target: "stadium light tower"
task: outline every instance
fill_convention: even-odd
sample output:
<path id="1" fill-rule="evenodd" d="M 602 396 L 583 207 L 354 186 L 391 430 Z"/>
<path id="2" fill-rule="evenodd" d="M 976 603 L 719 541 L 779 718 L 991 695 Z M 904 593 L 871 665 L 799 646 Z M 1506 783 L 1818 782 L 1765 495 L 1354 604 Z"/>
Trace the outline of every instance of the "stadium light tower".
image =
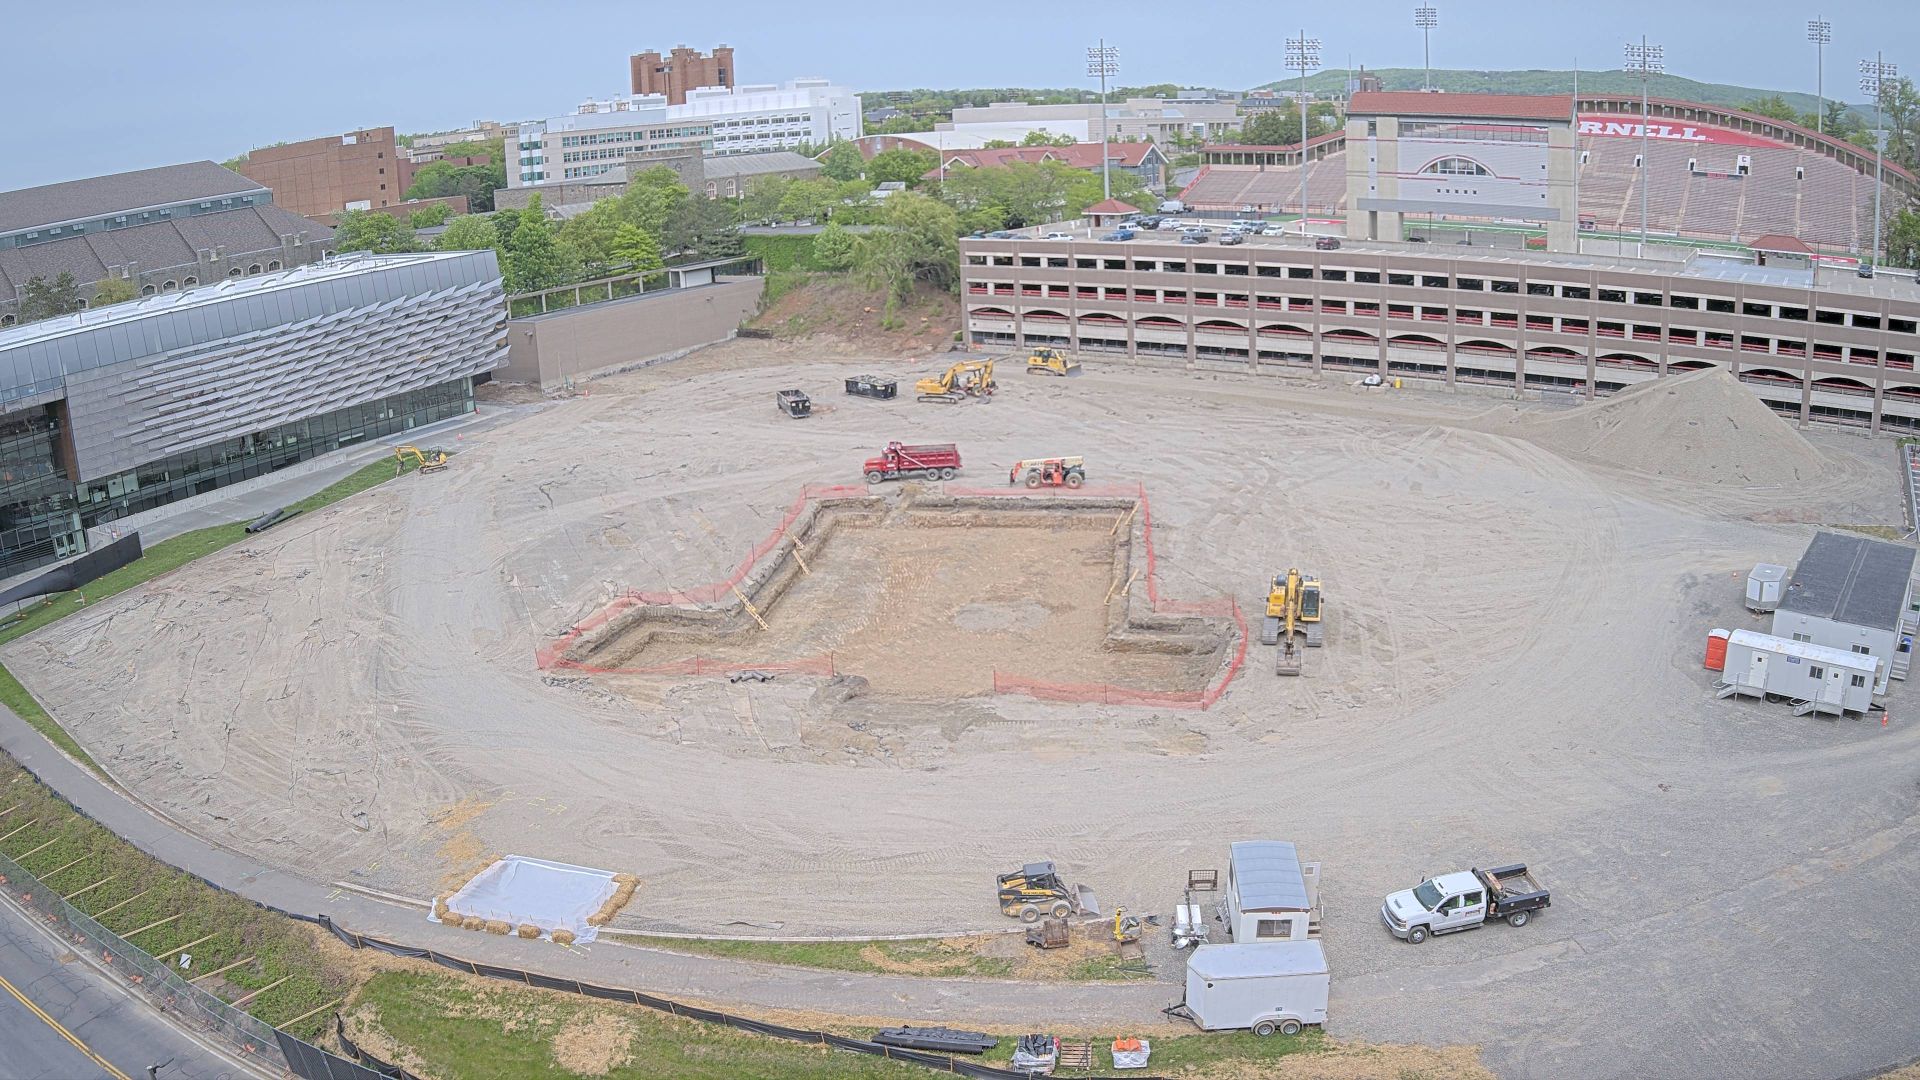
<path id="1" fill-rule="evenodd" d="M 1807 21 L 1807 40 L 1816 45 L 1816 89 L 1819 105 L 1816 115 L 1816 133 L 1823 133 L 1824 115 L 1823 66 L 1824 46 L 1831 43 L 1831 23 L 1822 17 Z"/>
<path id="2" fill-rule="evenodd" d="M 1425 62 L 1425 76 L 1423 84 L 1425 90 L 1431 91 L 1430 33 L 1437 25 L 1437 8 L 1430 6 L 1419 6 L 1414 9 L 1415 24 L 1423 33 L 1423 51 Z"/>
<path id="3" fill-rule="evenodd" d="M 1320 66 L 1320 39 L 1307 37 L 1303 28 L 1299 37 L 1285 39 L 1285 66 L 1300 71 L 1300 87 L 1299 96 L 1301 115 L 1300 156 L 1300 225 L 1303 238 L 1307 230 L 1307 163 L 1308 117 L 1306 78 L 1309 72 Z"/>
<path id="4" fill-rule="evenodd" d="M 1876 265 L 1880 257 L 1882 221 L 1881 190 L 1883 183 L 1884 148 L 1888 132 L 1883 129 L 1881 116 L 1885 92 L 1889 84 L 1897 75 L 1897 65 L 1883 61 L 1877 51 L 1874 60 L 1860 60 L 1860 90 L 1873 97 L 1875 104 L 1876 172 L 1875 176 L 1874 223 L 1873 247 L 1869 254 L 1869 267 Z"/>
<path id="5" fill-rule="evenodd" d="M 1625 47 L 1625 70 L 1639 76 L 1643 85 L 1642 118 L 1642 149 L 1639 180 L 1641 192 L 1640 255 L 1644 255 L 1648 237 L 1648 198 L 1650 162 L 1649 138 L 1650 116 L 1648 90 L 1651 77 L 1664 71 L 1663 47 L 1658 45 L 1649 45 L 1643 35 L 1639 44 L 1628 43 Z"/>
<path id="6" fill-rule="evenodd" d="M 1110 159 L 1107 98 L 1107 80 L 1118 74 L 1118 47 L 1105 46 L 1103 37 L 1097 46 L 1087 49 L 1087 76 L 1100 78 L 1101 112 L 1103 199 L 1111 199 Z"/>

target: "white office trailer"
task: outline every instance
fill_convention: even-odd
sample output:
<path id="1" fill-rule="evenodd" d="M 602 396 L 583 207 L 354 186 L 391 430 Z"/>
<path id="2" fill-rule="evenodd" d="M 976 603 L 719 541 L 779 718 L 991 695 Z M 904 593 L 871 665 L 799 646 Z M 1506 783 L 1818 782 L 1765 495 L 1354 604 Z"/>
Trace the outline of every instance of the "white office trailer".
<path id="1" fill-rule="evenodd" d="M 1819 714 L 1840 716 L 1850 712 L 1864 714 L 1873 704 L 1874 675 L 1879 662 L 1870 655 L 1751 631 L 1735 630 L 1727 635 L 1728 645 L 1719 696 L 1780 697 L 1794 703 L 1794 715 Z"/>
<path id="2" fill-rule="evenodd" d="M 1754 566 L 1746 580 L 1745 605 L 1750 611 L 1757 613 L 1770 613 L 1778 609 L 1786 585 L 1788 568 L 1777 564 L 1762 563 Z"/>
<path id="3" fill-rule="evenodd" d="M 1305 1025 L 1325 1023 L 1331 977 L 1320 941 L 1258 942 L 1196 946 L 1188 961 L 1184 1002 L 1171 1012 L 1185 1016 L 1205 1031 L 1251 1029 L 1256 1035 L 1295 1034 Z"/>
<path id="4" fill-rule="evenodd" d="M 1915 548 L 1857 535 L 1819 531 L 1796 566 L 1772 619 L 1771 635 L 1867 656 L 1878 662 L 1871 682 L 1874 695 L 1886 695 L 1890 678 L 1906 679 L 1919 613 L 1913 611 Z"/>
<path id="5" fill-rule="evenodd" d="M 1301 863 L 1295 844 L 1283 841 L 1245 841 L 1233 843 L 1221 915 L 1231 940 L 1238 943 L 1290 940 L 1303 941 L 1317 934 L 1320 866 L 1316 863 Z"/>

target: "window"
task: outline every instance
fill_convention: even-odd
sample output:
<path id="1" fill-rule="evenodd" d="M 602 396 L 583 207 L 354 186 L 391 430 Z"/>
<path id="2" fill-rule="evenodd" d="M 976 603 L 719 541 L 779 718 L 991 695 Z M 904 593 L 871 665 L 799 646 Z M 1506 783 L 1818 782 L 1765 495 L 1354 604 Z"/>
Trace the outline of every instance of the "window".
<path id="1" fill-rule="evenodd" d="M 1313 275 L 1310 267 L 1288 267 L 1287 272 L 1287 277 L 1291 279 L 1310 279 Z"/>
<path id="2" fill-rule="evenodd" d="M 1845 321 L 1845 314 L 1841 312 L 1824 310 L 1816 310 L 1815 319 L 1817 323 L 1832 325 L 1843 325 Z"/>
<path id="3" fill-rule="evenodd" d="M 1880 321 L 1879 316 L 1856 313 L 1853 316 L 1853 325 L 1860 328 L 1875 329 L 1880 329 Z"/>
<path id="4" fill-rule="evenodd" d="M 1357 283 L 1380 283 L 1381 279 L 1379 272 L 1369 271 L 1354 271 L 1352 275 L 1352 280 Z"/>
<path id="5" fill-rule="evenodd" d="M 1916 321 L 1908 319 L 1888 318 L 1888 329 L 1896 333 L 1912 334 L 1916 332 Z"/>
<path id="6" fill-rule="evenodd" d="M 1808 672 L 1810 678 L 1816 680 L 1824 680 L 1826 672 L 1822 666 L 1816 665 L 1810 665 Z"/>
<path id="7" fill-rule="evenodd" d="M 1677 294 L 1672 294 L 1669 299 L 1670 307 L 1692 310 L 1699 310 L 1699 298 Z"/>
<path id="8" fill-rule="evenodd" d="M 1400 286 L 1411 286 L 1415 284 L 1415 280 L 1414 275 L 1403 273 L 1389 273 L 1387 276 L 1387 281 L 1389 285 Z"/>
<path id="9" fill-rule="evenodd" d="M 1622 290 L 1601 288 L 1598 292 L 1598 299 L 1604 303 L 1624 303 L 1626 299 L 1625 292 Z"/>
<path id="10" fill-rule="evenodd" d="M 1463 894 L 1462 899 L 1463 907 L 1476 907 L 1481 904 L 1483 897 L 1482 892 L 1478 891 Z"/>
<path id="11" fill-rule="evenodd" d="M 1347 271 L 1339 269 L 1322 269 L 1321 274 L 1322 280 L 1335 281 L 1347 281 Z"/>
<path id="12" fill-rule="evenodd" d="M 1811 642 L 1811 636 L 1807 634 L 1795 632 L 1792 636 L 1792 640 L 1799 642 Z"/>
<path id="13" fill-rule="evenodd" d="M 1460 277 L 1455 279 L 1455 287 L 1462 290 L 1475 291 L 1484 291 L 1485 285 L 1484 280 L 1476 278 Z"/>
<path id="14" fill-rule="evenodd" d="M 1443 276 L 1431 276 L 1423 275 L 1420 280 L 1421 286 L 1432 288 L 1448 288 L 1448 279 Z"/>
<path id="15" fill-rule="evenodd" d="M 1732 313 L 1736 310 L 1733 301 L 1726 299 L 1713 298 L 1709 297 L 1706 301 L 1706 310 L 1711 312 Z"/>
<path id="16" fill-rule="evenodd" d="M 1751 302 L 1742 302 L 1742 314 L 1751 317 L 1760 317 L 1764 318 L 1772 316 L 1772 306 L 1768 304 L 1759 304 Z"/>
<path id="17" fill-rule="evenodd" d="M 1635 291 L 1634 296 L 1634 304 L 1644 306 L 1664 306 L 1662 294 Z"/>
<path id="18" fill-rule="evenodd" d="M 1528 282 L 1526 289 L 1527 295 L 1542 296 L 1554 296 L 1554 286 L 1548 283 Z"/>
<path id="19" fill-rule="evenodd" d="M 1517 281 L 1508 281 L 1494 280 L 1492 283 L 1492 291 L 1498 293 L 1516 294 L 1520 291 Z"/>
<path id="20" fill-rule="evenodd" d="M 1865 676 L 1858 674 L 1850 675 L 1850 685 L 1855 688 L 1861 688 L 1866 685 Z"/>
<path id="21" fill-rule="evenodd" d="M 1470 159 L 1462 157 L 1447 157 L 1435 161 L 1422 168 L 1421 175 L 1462 176 L 1488 177 L 1495 175 L 1484 166 Z"/>
<path id="22" fill-rule="evenodd" d="M 1561 296 L 1568 299 L 1581 300 L 1587 300 L 1591 298 L 1591 292 L 1587 287 L 1567 285 L 1561 287 Z"/>
<path id="23" fill-rule="evenodd" d="M 1850 646 L 1852 652 L 1863 655 L 1870 655 L 1870 650 L 1868 646 L 1856 643 Z"/>
<path id="24" fill-rule="evenodd" d="M 1256 925 L 1256 938 L 1263 939 L 1289 939 L 1291 935 L 1292 920 L 1286 919 L 1258 919 Z"/>

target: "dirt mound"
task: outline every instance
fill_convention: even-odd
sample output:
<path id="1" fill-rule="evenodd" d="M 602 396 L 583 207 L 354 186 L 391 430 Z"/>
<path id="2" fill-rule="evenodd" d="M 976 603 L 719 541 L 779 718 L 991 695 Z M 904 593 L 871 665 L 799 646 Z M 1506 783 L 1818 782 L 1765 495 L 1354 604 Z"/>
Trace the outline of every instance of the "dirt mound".
<path id="1" fill-rule="evenodd" d="M 1796 430 L 1723 368 L 1712 369 L 1650 381 L 1606 399 L 1549 417 L 1526 419 L 1511 432 L 1561 454 L 1633 471 L 1703 483 L 1750 485 L 1782 485 L 1813 478 L 1828 469 L 1827 459 Z"/>
<path id="2" fill-rule="evenodd" d="M 895 305 L 889 322 L 887 298 L 882 291 L 865 289 L 845 275 L 819 275 L 777 297 L 749 324 L 751 328 L 768 331 L 783 340 L 826 338 L 874 352 L 907 352 L 945 348 L 960 325 L 958 298 L 949 291 L 919 288 L 905 301 Z"/>

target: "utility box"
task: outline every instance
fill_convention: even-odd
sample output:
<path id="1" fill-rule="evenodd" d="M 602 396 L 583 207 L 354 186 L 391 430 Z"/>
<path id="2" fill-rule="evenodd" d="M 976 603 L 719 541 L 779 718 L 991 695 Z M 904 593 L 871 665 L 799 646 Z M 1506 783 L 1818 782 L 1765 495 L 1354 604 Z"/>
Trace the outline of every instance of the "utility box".
<path id="1" fill-rule="evenodd" d="M 1865 714 L 1872 705 L 1875 673 L 1879 663 L 1871 655 L 1737 629 L 1729 635 L 1723 677 L 1718 696 L 1781 697 L 1795 703 L 1794 715 L 1819 714 L 1840 716 L 1849 713 Z"/>
<path id="2" fill-rule="evenodd" d="M 1226 888 L 1221 913 L 1229 937 L 1236 943 L 1282 940 L 1305 940 L 1317 934 L 1319 863 L 1301 863 L 1294 843 L 1282 841 L 1245 841 L 1232 843 Z"/>
<path id="3" fill-rule="evenodd" d="M 1188 961 L 1183 1011 L 1204 1031 L 1251 1029 L 1258 1035 L 1295 1034 L 1304 1025 L 1325 1023 L 1331 977 L 1320 941 L 1274 941 L 1242 944 L 1197 945 Z"/>
<path id="4" fill-rule="evenodd" d="M 1747 578 L 1745 592 L 1745 605 L 1748 610 L 1757 613 L 1769 613 L 1778 609 L 1787 582 L 1788 568 L 1782 565 L 1762 563 L 1754 566 Z"/>

